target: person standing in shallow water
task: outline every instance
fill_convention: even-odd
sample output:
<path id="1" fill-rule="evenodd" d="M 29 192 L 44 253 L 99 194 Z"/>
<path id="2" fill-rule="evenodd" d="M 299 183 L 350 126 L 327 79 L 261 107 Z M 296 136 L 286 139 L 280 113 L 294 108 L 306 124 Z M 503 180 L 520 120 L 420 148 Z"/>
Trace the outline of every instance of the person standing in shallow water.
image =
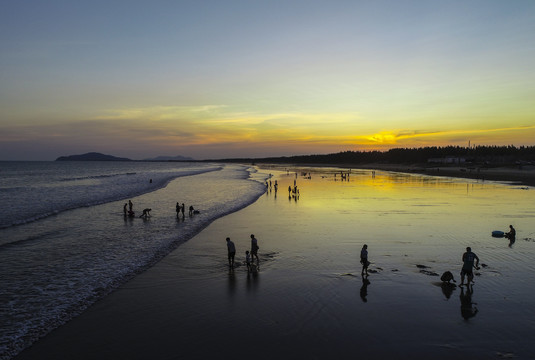
<path id="1" fill-rule="evenodd" d="M 231 241 L 229 237 L 226 238 L 228 253 L 228 259 L 229 265 L 232 269 L 234 266 L 234 259 L 236 251 L 234 243 Z"/>
<path id="2" fill-rule="evenodd" d="M 259 260 L 258 255 L 257 253 L 259 248 L 258 245 L 257 239 L 255 238 L 254 234 L 252 234 L 250 235 L 251 239 L 251 257 L 254 262 L 254 258 L 256 257 L 257 263 L 258 265 Z"/>
<path id="3" fill-rule="evenodd" d="M 516 235 L 516 231 L 512 225 L 509 225 L 510 231 L 505 234 L 505 237 L 511 239 L 515 239 Z"/>
<path id="4" fill-rule="evenodd" d="M 461 272 L 461 285 L 463 285 L 465 276 L 467 276 L 467 286 L 473 281 L 473 267 L 479 269 L 478 264 L 479 266 L 479 259 L 477 255 L 471 251 L 471 247 L 467 247 L 465 252 L 462 257 L 463 265 Z M 473 264 L 475 260 L 475 265 Z"/>
<path id="5" fill-rule="evenodd" d="M 368 267 L 369 263 L 368 258 L 368 254 L 367 247 L 369 247 L 365 244 L 364 244 L 361 250 L 360 259 L 361 265 L 362 263 L 362 268 L 361 275 L 364 276 L 364 275 L 368 276 Z"/>

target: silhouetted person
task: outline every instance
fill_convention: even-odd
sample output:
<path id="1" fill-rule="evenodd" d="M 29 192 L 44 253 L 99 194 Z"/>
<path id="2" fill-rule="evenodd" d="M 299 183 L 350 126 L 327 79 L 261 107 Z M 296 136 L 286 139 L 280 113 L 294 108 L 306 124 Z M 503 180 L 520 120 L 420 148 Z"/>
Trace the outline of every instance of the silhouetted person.
<path id="1" fill-rule="evenodd" d="M 125 203 L 123 208 L 124 216 L 127 216 L 127 212 L 128 212 L 127 208 L 128 204 L 126 203 Z"/>
<path id="2" fill-rule="evenodd" d="M 150 213 L 150 211 L 153 209 L 147 208 L 143 210 L 142 215 L 140 215 L 140 219 L 141 217 L 145 217 L 146 218 L 151 216 Z"/>
<path id="3" fill-rule="evenodd" d="M 479 269 L 478 264 L 479 266 L 479 259 L 476 254 L 472 252 L 470 247 L 467 247 L 465 252 L 462 257 L 463 265 L 461 272 L 461 285 L 463 285 L 465 276 L 467 276 L 467 286 L 473 281 L 473 268 Z M 475 260 L 475 265 L 473 264 Z"/>
<path id="4" fill-rule="evenodd" d="M 449 271 L 447 271 L 443 273 L 441 277 L 441 281 L 442 281 L 451 285 L 454 285 L 450 283 L 452 282 L 450 281 L 456 282 L 454 278 L 452 273 Z"/>
<path id="5" fill-rule="evenodd" d="M 194 212 L 194 208 L 195 207 L 191 206 L 189 208 L 189 215 L 192 216 Z"/>
<path id="6" fill-rule="evenodd" d="M 176 206 L 176 215 L 178 219 L 181 209 L 181 207 L 179 203 L 177 201 Z"/>
<path id="7" fill-rule="evenodd" d="M 516 235 L 516 231 L 512 225 L 509 225 L 510 231 L 506 233 L 505 232 L 505 237 L 511 240 L 511 239 L 515 239 Z"/>
<path id="8" fill-rule="evenodd" d="M 234 267 L 234 259 L 236 251 L 234 243 L 231 241 L 229 237 L 227 237 L 226 240 L 227 243 L 228 257 L 229 266 L 232 268 Z"/>
<path id="9" fill-rule="evenodd" d="M 365 244 L 364 244 L 361 250 L 360 259 L 360 263 L 362 264 L 362 268 L 361 275 L 365 275 L 368 276 L 368 267 L 370 263 L 369 264 L 368 258 L 368 254 L 367 247 L 369 247 Z"/>
<path id="10" fill-rule="evenodd" d="M 258 253 L 259 248 L 258 246 L 258 242 L 253 233 L 250 235 L 251 239 L 251 255 L 253 262 L 255 257 L 256 257 L 257 263 L 259 262 Z"/>
<path id="11" fill-rule="evenodd" d="M 130 199 L 128 203 L 129 205 L 129 210 L 132 211 L 133 209 L 133 204 L 131 200 Z"/>

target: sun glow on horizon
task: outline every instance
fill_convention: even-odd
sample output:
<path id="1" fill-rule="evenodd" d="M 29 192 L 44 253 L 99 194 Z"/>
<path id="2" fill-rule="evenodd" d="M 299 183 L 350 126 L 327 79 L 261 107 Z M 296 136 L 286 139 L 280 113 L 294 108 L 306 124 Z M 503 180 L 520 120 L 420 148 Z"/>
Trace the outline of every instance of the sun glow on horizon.
<path id="1" fill-rule="evenodd" d="M 126 7 L 120 3 L 108 3 L 105 12 L 98 3 L 50 1 L 45 4 L 32 0 L 28 2 L 9 2 L 0 17 L 0 118 L 0 159 L 50 160 L 62 155 L 96 151 L 135 159 L 165 155 L 181 155 L 199 159 L 286 156 L 337 152 L 351 150 L 386 150 L 390 148 L 476 144 L 487 145 L 535 145 L 535 72 L 532 64 L 534 56 L 535 2 L 467 2 L 459 0 L 422 5 L 419 1 L 380 2 L 346 1 L 332 3 L 311 1 L 305 8 L 295 1 L 286 2 L 284 8 L 273 2 L 211 2 L 209 6 L 194 2 L 152 2 L 149 7 L 134 0 Z"/>

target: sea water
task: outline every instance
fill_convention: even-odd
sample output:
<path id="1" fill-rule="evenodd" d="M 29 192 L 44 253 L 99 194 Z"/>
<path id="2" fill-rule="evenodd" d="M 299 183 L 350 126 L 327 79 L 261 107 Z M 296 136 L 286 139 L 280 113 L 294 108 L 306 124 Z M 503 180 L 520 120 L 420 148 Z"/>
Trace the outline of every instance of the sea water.
<path id="1" fill-rule="evenodd" d="M 181 244 L 191 238 L 216 219 L 251 204 L 265 191 L 265 175 L 248 166 L 198 163 L 156 162 L 0 162 L 0 359 L 8 359 L 51 330 L 64 323 L 131 278 L 151 266 Z M 124 217 L 123 206 L 131 199 L 136 217 Z M 185 204 L 185 214 L 176 214 L 176 203 Z M 151 208 L 150 217 L 139 218 L 145 208 Z M 191 204 L 200 213 L 190 216 L 188 209 Z"/>

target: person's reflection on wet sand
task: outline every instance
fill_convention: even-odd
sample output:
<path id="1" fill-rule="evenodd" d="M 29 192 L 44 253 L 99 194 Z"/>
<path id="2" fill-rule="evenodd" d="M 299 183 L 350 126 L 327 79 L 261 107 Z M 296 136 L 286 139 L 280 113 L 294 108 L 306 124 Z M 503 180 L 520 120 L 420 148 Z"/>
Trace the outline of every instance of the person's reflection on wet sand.
<path id="1" fill-rule="evenodd" d="M 360 296 L 363 302 L 367 302 L 367 294 L 368 296 L 367 289 L 368 285 L 370 285 L 370 281 L 368 280 L 368 276 L 364 276 L 363 274 L 362 279 L 362 286 L 360 289 Z"/>
<path id="2" fill-rule="evenodd" d="M 236 280 L 235 275 L 234 268 L 230 267 L 229 270 L 228 277 L 229 283 L 228 281 L 228 286 L 229 294 L 233 294 L 235 292 L 236 288 Z"/>
<path id="3" fill-rule="evenodd" d="M 463 286 L 461 286 L 460 300 L 461 302 L 461 314 L 464 319 L 468 320 L 476 315 L 478 311 L 477 307 L 471 305 L 477 305 L 477 303 L 472 302 L 473 286 L 468 286 L 467 284 L 466 289 L 466 294 Z"/>
<path id="4" fill-rule="evenodd" d="M 252 291 L 254 291 L 257 287 L 259 282 L 258 269 L 254 271 L 247 272 L 246 284 L 247 290 Z M 254 264 L 252 264 L 253 268 Z"/>
<path id="5" fill-rule="evenodd" d="M 446 298 L 446 299 L 450 299 L 451 296 L 453 292 L 456 288 L 456 285 L 451 283 L 443 282 L 441 285 L 442 292 Z"/>

